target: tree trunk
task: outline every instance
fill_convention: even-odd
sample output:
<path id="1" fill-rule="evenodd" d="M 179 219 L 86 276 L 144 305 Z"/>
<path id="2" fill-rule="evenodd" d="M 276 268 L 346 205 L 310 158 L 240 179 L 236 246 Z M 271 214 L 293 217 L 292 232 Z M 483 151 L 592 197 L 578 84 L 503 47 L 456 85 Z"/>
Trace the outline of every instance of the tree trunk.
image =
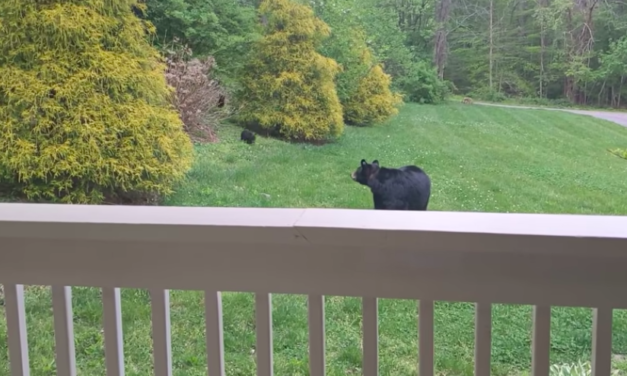
<path id="1" fill-rule="evenodd" d="M 567 26 L 569 30 L 572 30 L 571 35 L 572 42 L 568 57 L 570 64 L 575 60 L 583 59 L 592 50 L 593 38 L 593 12 L 599 0 L 573 0 L 573 7 L 567 11 Z M 578 103 L 582 103 L 586 101 L 585 94 L 583 90 L 577 86 L 576 78 L 571 75 L 566 77 L 564 87 L 564 94 L 571 102 Z M 572 28 L 573 21 L 572 11 L 576 11 L 581 14 L 583 21 L 577 31 Z"/>
<path id="2" fill-rule="evenodd" d="M 544 12 L 546 11 L 547 4 L 547 0 L 537 0 L 540 7 L 540 64 L 539 92 L 541 98 L 544 97 L 545 65 L 546 41 L 546 35 L 545 16 Z"/>
<path id="3" fill-rule="evenodd" d="M 439 0 L 436 9 L 435 19 L 437 26 L 437 30 L 434 39 L 434 64 L 437 68 L 438 75 L 442 79 L 444 75 L 444 69 L 446 65 L 447 53 L 447 24 L 450 12 L 451 0 Z"/>
<path id="4" fill-rule="evenodd" d="M 489 19 L 489 87 L 491 92 L 493 89 L 493 25 L 493 16 L 494 0 L 490 0 Z"/>
<path id="5" fill-rule="evenodd" d="M 616 108 L 621 108 L 621 98 L 623 86 L 625 80 L 625 76 L 621 76 L 621 78 L 619 86 L 618 96 L 617 101 Z"/>

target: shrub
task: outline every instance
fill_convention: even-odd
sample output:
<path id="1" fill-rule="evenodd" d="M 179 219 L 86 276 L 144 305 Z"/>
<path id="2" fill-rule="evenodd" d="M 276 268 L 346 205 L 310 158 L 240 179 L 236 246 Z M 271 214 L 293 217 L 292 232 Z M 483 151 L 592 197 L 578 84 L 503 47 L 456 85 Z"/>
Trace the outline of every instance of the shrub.
<path id="1" fill-rule="evenodd" d="M 434 67 L 423 61 L 409 63 L 402 75 L 396 79 L 395 85 L 404 95 L 406 101 L 417 103 L 433 104 L 443 102 L 449 93 L 449 88 L 446 82 L 439 78 Z"/>
<path id="2" fill-rule="evenodd" d="M 217 81 L 210 76 L 215 61 L 211 56 L 201 60 L 196 58 L 188 60 L 192 55 L 191 49 L 186 46 L 175 47 L 167 50 L 168 55 L 166 59 L 167 65 L 166 77 L 168 84 L 174 87 L 173 104 L 178 110 L 186 131 L 192 140 L 199 142 L 217 140 L 213 128 L 227 115 L 226 106 L 227 93 L 220 86 Z"/>
<path id="3" fill-rule="evenodd" d="M 495 90 L 491 90 L 491 89 L 487 87 L 483 87 L 476 90 L 469 94 L 474 97 L 485 101 L 498 103 L 503 102 L 509 98 L 503 93 Z"/>
<path id="4" fill-rule="evenodd" d="M 165 66 L 160 60 L 158 52 L 149 45 L 145 37 L 146 25 L 134 16 L 129 5 L 137 4 L 136 0 L 84 0 L 79 2 L 23 0 L 0 2 L 0 133 L 0 179 L 31 200 L 44 200 L 79 203 L 99 203 L 107 196 L 140 191 L 167 195 L 191 166 L 193 149 L 178 114 L 169 102 L 172 92 L 164 76 Z"/>
<path id="5" fill-rule="evenodd" d="M 384 72 L 381 64 L 376 64 L 370 68 L 369 72 L 359 80 L 357 88 L 348 99 L 344 106 L 344 112 L 347 123 L 358 125 L 369 125 L 382 122 L 386 120 L 390 117 L 398 113 L 397 106 L 402 102 L 402 98 L 398 93 L 393 93 L 390 89 L 391 77 Z M 371 61 L 370 53 L 367 49 L 363 51 L 363 60 L 367 62 Z"/>
<path id="6" fill-rule="evenodd" d="M 343 130 L 342 108 L 335 88 L 334 79 L 340 68 L 335 61 L 321 55 L 317 51 L 323 39 L 331 32 L 326 24 L 314 16 L 313 10 L 309 6 L 290 0 L 263 0 L 259 8 L 264 24 L 264 36 L 254 44 L 252 54 L 241 76 L 241 90 L 238 96 L 241 107 L 238 120 L 248 126 L 274 131 L 286 139 L 309 141 L 317 141 L 340 135 Z"/>

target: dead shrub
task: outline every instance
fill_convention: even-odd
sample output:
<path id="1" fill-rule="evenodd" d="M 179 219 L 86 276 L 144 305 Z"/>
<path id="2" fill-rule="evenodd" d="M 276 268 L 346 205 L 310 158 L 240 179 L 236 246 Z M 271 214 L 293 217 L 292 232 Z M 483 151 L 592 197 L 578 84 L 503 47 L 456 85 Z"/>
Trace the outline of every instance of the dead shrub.
<path id="1" fill-rule="evenodd" d="M 194 142 L 213 142 L 218 140 L 214 130 L 221 120 L 229 115 L 227 94 L 217 81 L 210 76 L 215 64 L 213 57 L 208 57 L 203 59 L 191 58 L 192 52 L 188 46 L 177 46 L 178 41 L 174 40 L 170 48 L 166 49 L 166 81 L 176 90 L 172 100 L 174 105 L 178 110 L 185 127 L 185 130 Z"/>

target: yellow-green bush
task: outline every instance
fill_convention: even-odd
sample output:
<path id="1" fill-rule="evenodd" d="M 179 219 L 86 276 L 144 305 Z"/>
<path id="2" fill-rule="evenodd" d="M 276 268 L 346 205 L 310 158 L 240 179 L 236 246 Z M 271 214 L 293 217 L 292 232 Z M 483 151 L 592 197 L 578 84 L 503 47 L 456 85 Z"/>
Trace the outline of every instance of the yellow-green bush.
<path id="1" fill-rule="evenodd" d="M 0 179 L 30 199 L 80 203 L 99 203 L 105 196 L 134 192 L 169 193 L 174 183 L 182 178 L 192 163 L 192 146 L 177 113 L 170 104 L 172 92 L 164 77 L 165 65 L 144 37 L 150 27 L 134 16 L 130 9 L 138 0 L 94 0 L 72 1 L 4 0 L 0 5 Z"/>
<path id="2" fill-rule="evenodd" d="M 340 135 L 343 131 L 342 108 L 335 89 L 334 78 L 339 71 L 339 67 L 335 61 L 321 55 L 317 51 L 323 39 L 329 35 L 330 31 L 327 25 L 315 16 L 311 8 L 292 0 L 262 0 L 259 10 L 264 24 L 264 36 L 254 44 L 250 59 L 246 65 L 241 80 L 242 89 L 237 97 L 242 105 L 238 118 L 245 125 L 279 132 L 281 136 L 289 139 L 310 141 L 321 140 Z"/>
<path id="3" fill-rule="evenodd" d="M 369 125 L 382 122 L 386 120 L 390 117 L 398 113 L 398 107 L 402 102 L 402 98 L 399 94 L 392 92 L 390 88 L 391 82 L 391 77 L 384 72 L 381 64 L 372 64 L 372 58 L 368 49 L 363 49 L 362 60 L 365 64 L 372 65 L 367 74 L 360 79 L 357 87 L 344 104 L 344 116 L 348 124 L 361 125 Z"/>

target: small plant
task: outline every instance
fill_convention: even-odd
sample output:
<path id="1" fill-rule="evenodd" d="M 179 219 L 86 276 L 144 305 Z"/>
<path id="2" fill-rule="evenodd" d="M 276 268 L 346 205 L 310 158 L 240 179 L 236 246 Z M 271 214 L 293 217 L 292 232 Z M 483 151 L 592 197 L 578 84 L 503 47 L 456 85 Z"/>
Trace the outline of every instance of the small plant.
<path id="1" fill-rule="evenodd" d="M 609 149 L 608 151 L 613 154 L 621 158 L 626 159 L 627 159 L 627 149 L 624 149 L 616 148 L 614 149 Z"/>
<path id="2" fill-rule="evenodd" d="M 577 363 L 567 364 L 555 364 L 550 367 L 550 376 L 589 376 L 592 374 L 591 363 L 587 362 L 578 361 Z M 619 372 L 618 370 L 613 370 L 611 374 L 613 376 L 618 376 Z"/>
<path id="3" fill-rule="evenodd" d="M 225 109 L 227 93 L 222 89 L 217 80 L 211 79 L 211 73 L 215 66 L 215 61 L 212 56 L 204 59 L 192 58 L 192 50 L 186 45 L 180 45 L 176 38 L 170 47 L 165 49 L 167 66 L 166 75 L 166 80 L 175 90 L 172 100 L 179 113 L 180 117 L 184 124 L 184 128 L 192 140 L 198 142 L 212 142 L 216 140 L 214 129 L 218 124 L 228 113 Z"/>

